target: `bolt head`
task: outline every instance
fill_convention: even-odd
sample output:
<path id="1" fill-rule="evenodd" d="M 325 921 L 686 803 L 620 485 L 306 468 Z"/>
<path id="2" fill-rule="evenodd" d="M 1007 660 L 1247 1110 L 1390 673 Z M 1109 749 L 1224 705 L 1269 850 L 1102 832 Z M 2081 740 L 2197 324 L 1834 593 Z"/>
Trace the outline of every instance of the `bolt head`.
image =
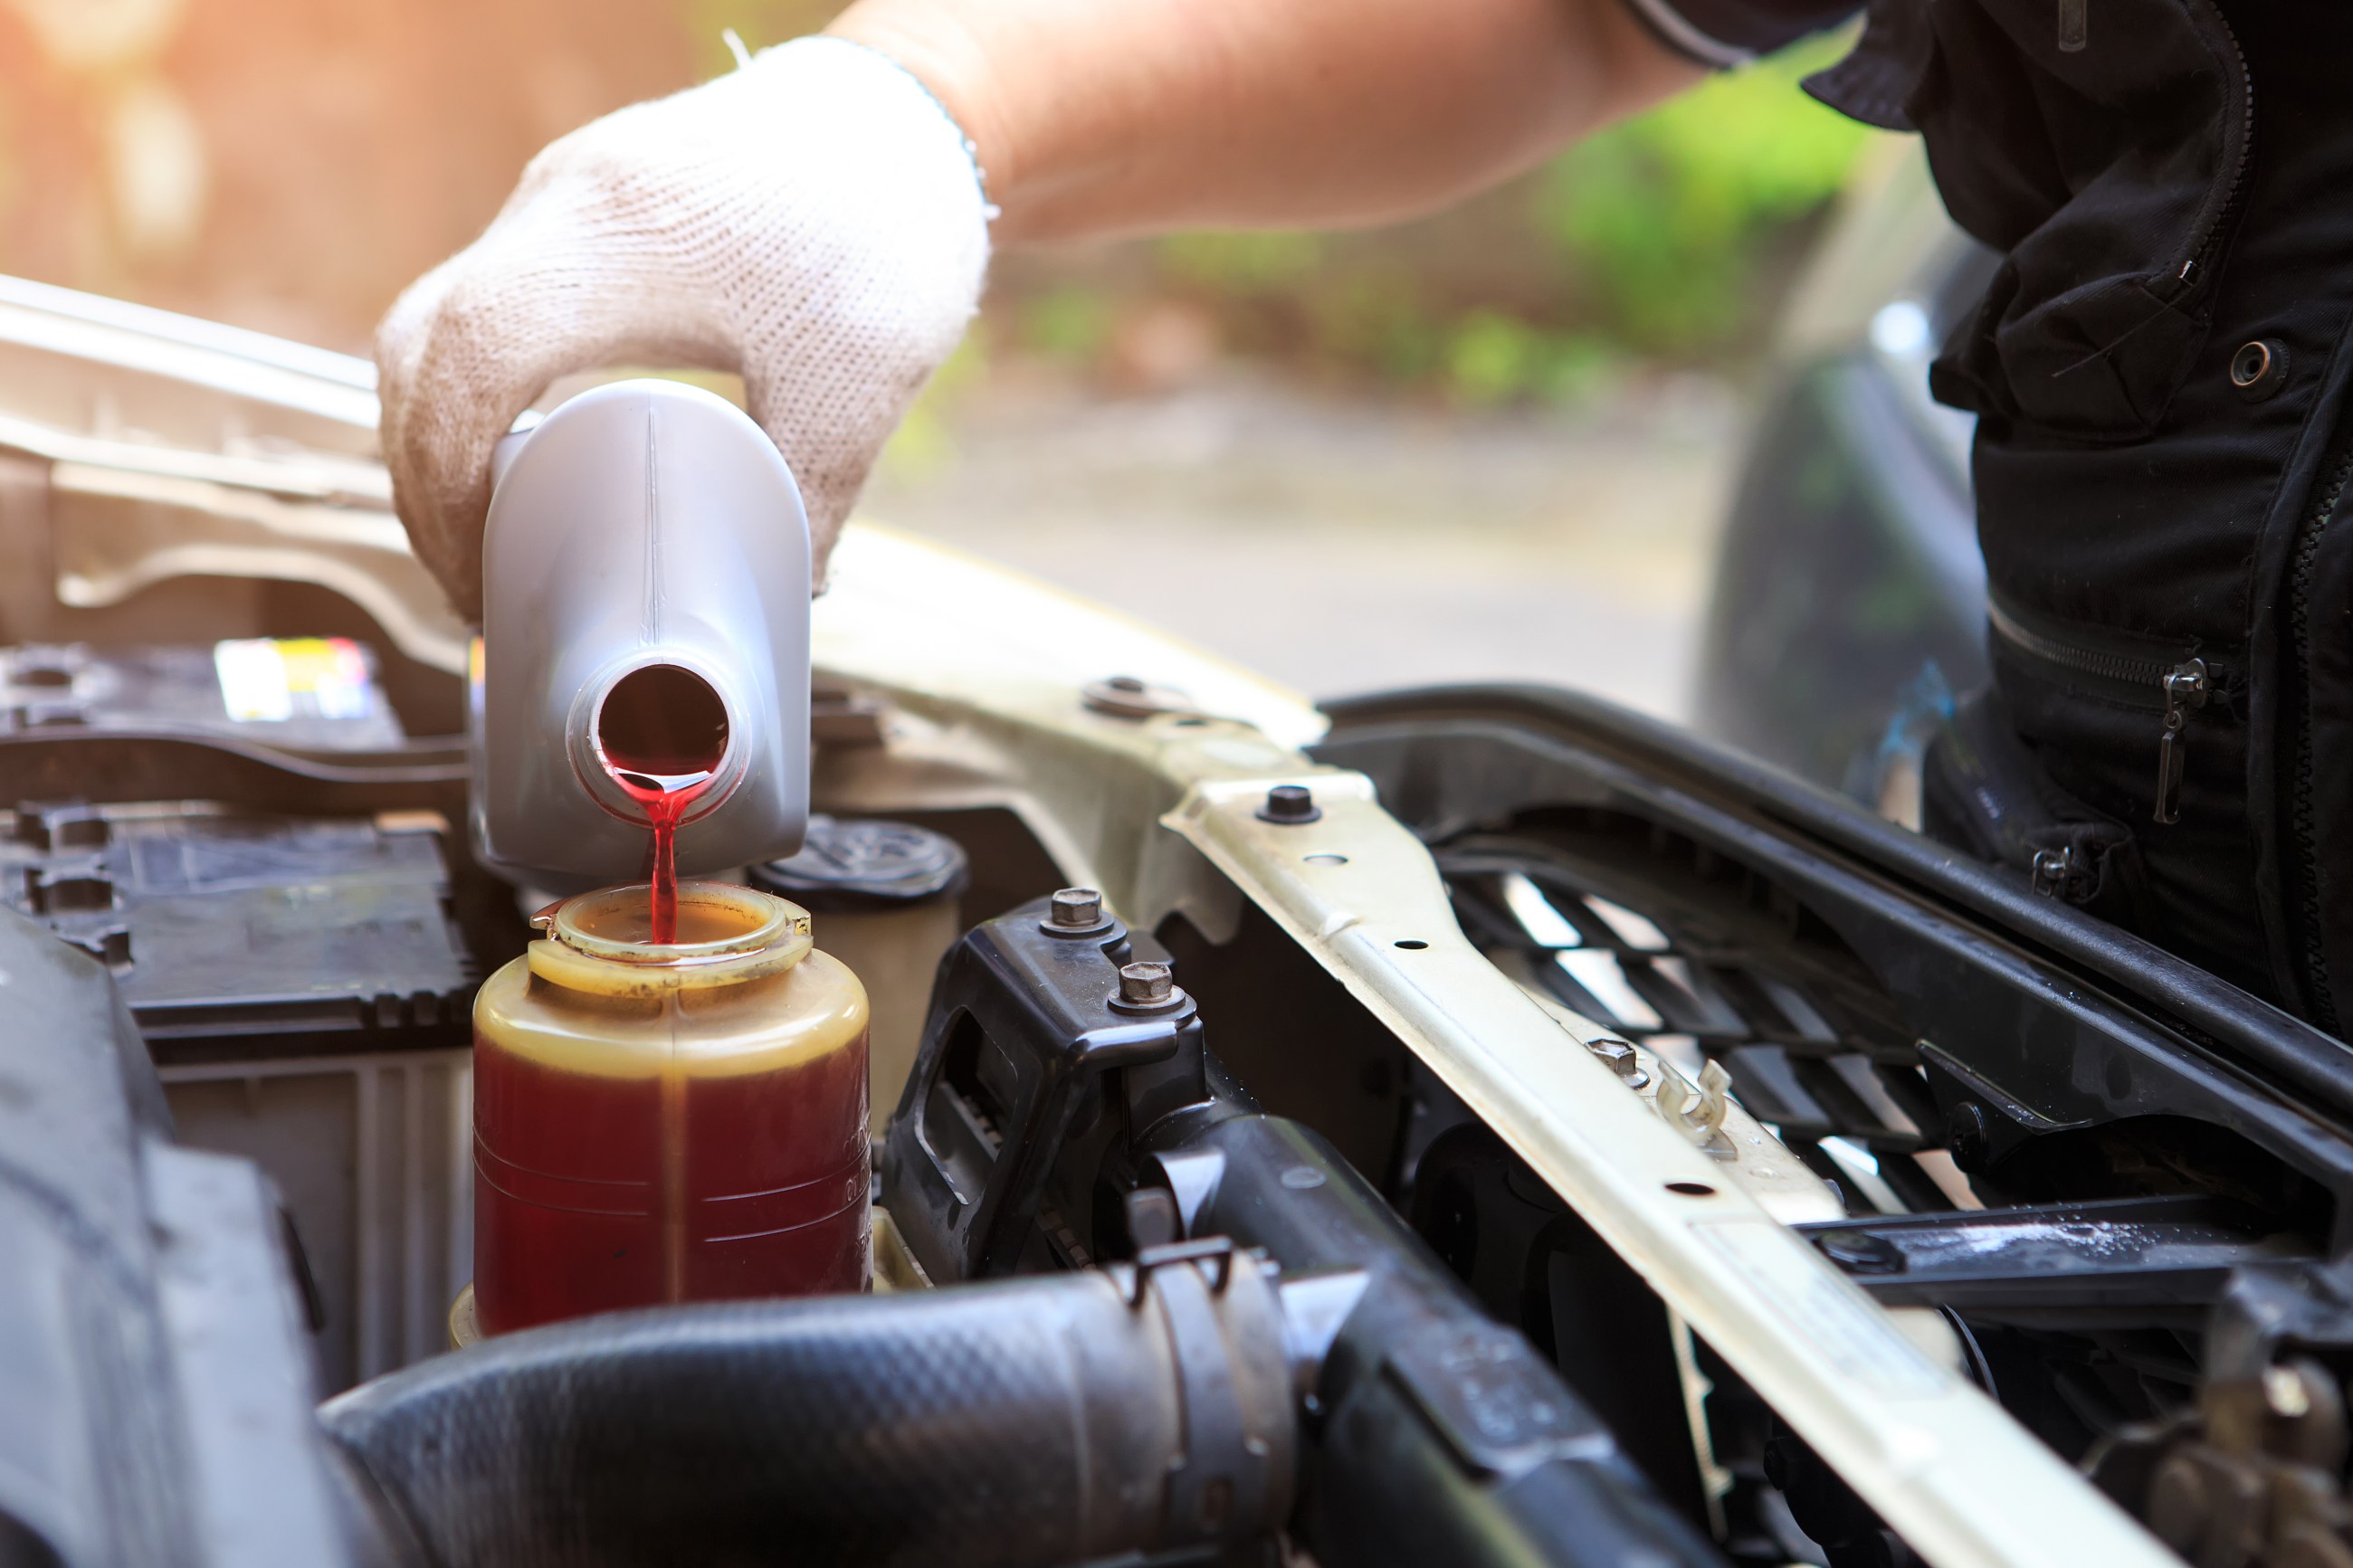
<path id="1" fill-rule="evenodd" d="M 1817 1244 L 1824 1254 L 1851 1273 L 1879 1275 L 1905 1272 L 1906 1261 L 1900 1250 L 1886 1238 L 1866 1232 L 1831 1232 L 1820 1237 Z"/>
<path id="2" fill-rule="evenodd" d="M 1052 894 L 1050 902 L 1050 921 L 1054 926 L 1079 929 L 1091 928 L 1101 923 L 1103 917 L 1103 897 L 1099 890 L 1086 888 L 1072 888 L 1059 890 Z"/>
<path id="3" fill-rule="evenodd" d="M 1316 821 L 1322 814 L 1307 786 L 1297 784 L 1279 784 L 1271 787 L 1259 815 L 1264 820 L 1277 824 L 1294 825 Z"/>
<path id="4" fill-rule="evenodd" d="M 1192 712 L 1195 707 L 1189 696 L 1182 689 L 1155 684 L 1145 679 L 1130 675 L 1118 675 L 1090 682 L 1082 688 L 1082 701 L 1091 710 L 1123 719 L 1141 721 L 1165 714 Z"/>
<path id="5" fill-rule="evenodd" d="M 1588 1042 L 1588 1049 L 1611 1068 L 1620 1079 L 1632 1079 L 1640 1071 L 1638 1057 L 1634 1047 L 1627 1041 L 1605 1037 Z"/>
<path id="6" fill-rule="evenodd" d="M 1168 964 L 1151 962 L 1137 962 L 1123 966 L 1120 971 L 1121 1000 L 1132 1005 L 1147 1005 L 1169 1002 L 1174 994 L 1173 972 Z"/>

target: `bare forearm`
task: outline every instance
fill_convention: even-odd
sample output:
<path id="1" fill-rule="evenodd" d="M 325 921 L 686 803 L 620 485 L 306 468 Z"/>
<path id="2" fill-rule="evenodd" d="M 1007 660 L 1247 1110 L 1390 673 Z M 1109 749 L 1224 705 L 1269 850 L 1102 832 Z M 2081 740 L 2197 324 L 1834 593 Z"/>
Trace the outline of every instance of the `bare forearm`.
<path id="1" fill-rule="evenodd" d="M 974 140 L 1003 216 L 995 226 L 999 242 L 1071 238 L 1200 225 L 1328 226 L 1380 223 L 1427 212 L 1527 167 L 1594 127 L 1669 94 L 1699 74 L 1642 31 L 1620 0 L 859 0 L 830 30 L 889 53 L 928 84 Z"/>

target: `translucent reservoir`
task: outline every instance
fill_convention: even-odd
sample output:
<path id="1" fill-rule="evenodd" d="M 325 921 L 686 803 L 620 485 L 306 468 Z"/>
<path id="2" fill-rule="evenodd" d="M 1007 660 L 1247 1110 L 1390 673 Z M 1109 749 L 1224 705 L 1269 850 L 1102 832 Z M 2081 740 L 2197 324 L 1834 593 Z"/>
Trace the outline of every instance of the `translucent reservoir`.
<path id="1" fill-rule="evenodd" d="M 863 1289 L 869 1279 L 868 1000 L 855 974 L 813 945 L 807 914 L 780 898 L 732 885 L 681 883 L 674 943 L 652 943 L 646 886 L 610 889 L 568 900 L 536 921 L 546 934 L 483 985 L 475 1007 L 476 1309 L 483 1331 L 496 1333 L 592 1312 L 681 1301 Z"/>

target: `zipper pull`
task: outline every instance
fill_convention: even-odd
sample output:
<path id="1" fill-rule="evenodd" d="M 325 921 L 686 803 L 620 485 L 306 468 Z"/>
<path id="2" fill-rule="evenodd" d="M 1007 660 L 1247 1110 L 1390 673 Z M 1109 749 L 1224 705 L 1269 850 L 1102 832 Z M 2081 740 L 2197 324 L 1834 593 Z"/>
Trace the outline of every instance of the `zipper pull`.
<path id="1" fill-rule="evenodd" d="M 2203 659 L 2192 658 L 2171 668 L 2162 678 L 2165 704 L 2159 750 L 2158 782 L 2153 820 L 2162 826 L 2177 823 L 2179 817 L 2179 795 L 2186 765 L 2186 727 L 2189 711 L 2204 707 L 2210 691 L 2209 671 Z"/>
<path id="2" fill-rule="evenodd" d="M 2057 0 L 2057 49 L 2064 53 L 2082 52 L 2088 45 L 2088 0 Z"/>

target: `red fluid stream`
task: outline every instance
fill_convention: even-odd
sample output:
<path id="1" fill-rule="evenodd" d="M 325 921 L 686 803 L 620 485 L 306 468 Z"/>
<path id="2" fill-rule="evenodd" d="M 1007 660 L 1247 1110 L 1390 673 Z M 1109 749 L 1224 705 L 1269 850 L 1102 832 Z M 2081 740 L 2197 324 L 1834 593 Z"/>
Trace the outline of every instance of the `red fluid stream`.
<path id="1" fill-rule="evenodd" d="M 657 775 L 632 772 L 608 763 L 608 772 L 624 791 L 645 808 L 651 826 L 649 925 L 652 943 L 666 945 L 675 942 L 677 912 L 676 858 L 676 827 L 695 801 L 708 790 L 716 775 L 710 770 L 684 775 Z"/>
<path id="2" fill-rule="evenodd" d="M 676 942 L 676 832 L 696 801 L 712 786 L 729 739 L 725 709 L 714 689 L 701 677 L 676 665 L 655 665 L 636 669 L 615 684 L 597 711 L 596 731 L 605 768 L 625 793 L 645 810 L 651 829 L 649 925 L 652 942 L 668 945 Z"/>

